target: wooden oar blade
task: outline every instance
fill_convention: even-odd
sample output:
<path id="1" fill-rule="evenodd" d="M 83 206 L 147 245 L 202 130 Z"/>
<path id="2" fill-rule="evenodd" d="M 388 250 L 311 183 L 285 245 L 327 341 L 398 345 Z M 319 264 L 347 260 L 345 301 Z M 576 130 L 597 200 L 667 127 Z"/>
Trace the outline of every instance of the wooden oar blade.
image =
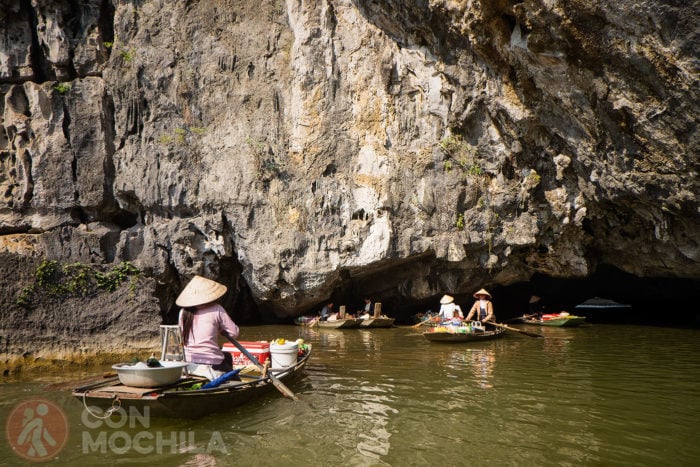
<path id="1" fill-rule="evenodd" d="M 526 331 L 525 331 L 510 327 L 509 327 L 505 329 L 508 329 L 517 332 L 519 332 L 523 334 L 532 337 L 541 338 L 545 337 L 543 335 Z"/>
<path id="2" fill-rule="evenodd" d="M 415 329 L 427 324 L 430 324 L 430 320 L 424 320 L 426 321 L 421 321 L 421 322 L 415 325 L 410 326 Z"/>
<path id="3" fill-rule="evenodd" d="M 423 317 L 426 318 L 420 321 L 420 322 L 416 324 L 411 326 L 411 328 L 415 329 L 425 325 L 429 325 L 434 324 L 433 320 L 436 316 L 431 314 L 427 314 Z"/>
<path id="4" fill-rule="evenodd" d="M 545 337 L 542 335 L 525 331 L 502 324 L 498 323 L 490 322 L 484 324 L 489 324 L 506 329 L 512 331 L 520 333 L 531 337 L 541 338 Z"/>
<path id="5" fill-rule="evenodd" d="M 271 378 L 273 384 L 284 396 L 296 401 L 298 401 L 298 398 L 291 390 L 275 377 L 274 378 L 270 370 L 268 374 Z"/>

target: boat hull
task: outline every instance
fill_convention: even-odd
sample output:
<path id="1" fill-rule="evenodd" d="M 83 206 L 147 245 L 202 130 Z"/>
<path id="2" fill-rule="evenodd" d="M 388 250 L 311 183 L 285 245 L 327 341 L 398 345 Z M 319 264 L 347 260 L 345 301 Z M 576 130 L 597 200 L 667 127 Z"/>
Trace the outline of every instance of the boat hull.
<path id="1" fill-rule="evenodd" d="M 395 318 L 383 318 L 373 318 L 363 319 L 360 323 L 360 328 L 388 328 L 393 326 Z"/>
<path id="2" fill-rule="evenodd" d="M 346 319 L 340 319 L 333 321 L 318 321 L 318 327 L 324 329 L 340 329 L 359 328 L 362 320 L 353 318 Z"/>
<path id="3" fill-rule="evenodd" d="M 541 326 L 564 327 L 575 327 L 580 325 L 585 322 L 586 318 L 581 316 L 569 316 L 567 317 L 559 317 L 547 319 L 528 318 L 524 318 L 520 321 L 524 324 L 537 325 Z"/>
<path id="4" fill-rule="evenodd" d="M 441 331 L 437 332 L 433 331 L 424 332 L 423 336 L 431 342 L 448 342 L 452 343 L 461 342 L 472 342 L 488 340 L 499 338 L 503 336 L 506 330 L 501 328 L 498 328 L 492 331 L 479 331 L 463 333 L 459 332 L 455 332 Z"/>
<path id="5" fill-rule="evenodd" d="M 320 321 L 317 317 L 307 316 L 300 316 L 295 319 L 295 324 L 304 327 L 317 327 L 323 329 L 341 329 L 356 328 L 360 327 L 362 320 L 354 318 L 340 319 L 329 321 Z"/>
<path id="6" fill-rule="evenodd" d="M 264 395 L 276 389 L 270 377 L 260 377 L 241 382 L 234 382 L 211 389 L 185 390 L 186 386 L 202 380 L 195 377 L 182 378 L 177 384 L 163 388 L 155 388 L 147 389 L 126 387 L 120 384 L 117 377 L 73 389 L 72 395 L 92 410 L 96 407 L 105 410 L 116 406 L 128 410 L 136 410 L 140 413 L 155 417 L 176 418 L 198 418 L 212 413 L 223 412 L 229 409 L 246 403 L 253 399 Z M 288 382 L 298 378 L 306 364 L 311 353 L 311 347 L 308 351 L 297 359 L 296 364 L 285 369 L 275 371 L 275 376 L 279 381 Z"/>

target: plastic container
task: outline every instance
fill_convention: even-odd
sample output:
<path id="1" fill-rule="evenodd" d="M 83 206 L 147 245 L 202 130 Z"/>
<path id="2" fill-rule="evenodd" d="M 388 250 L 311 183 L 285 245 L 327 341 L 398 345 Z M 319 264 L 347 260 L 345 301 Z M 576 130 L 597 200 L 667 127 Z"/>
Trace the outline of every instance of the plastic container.
<path id="1" fill-rule="evenodd" d="M 162 367 L 147 367 L 136 364 L 125 363 L 113 365 L 112 368 L 116 370 L 120 381 L 123 385 L 132 387 L 147 388 L 170 385 L 178 381 L 182 375 L 183 368 L 187 366 L 188 362 L 160 361 Z"/>
<path id="2" fill-rule="evenodd" d="M 258 360 L 260 364 L 264 364 L 266 360 L 270 360 L 270 344 L 265 341 L 238 341 L 242 346 Z M 254 365 L 254 363 L 249 360 L 247 356 L 231 343 L 226 342 L 222 347 L 222 350 L 231 354 L 234 366 L 243 366 Z"/>
<path id="3" fill-rule="evenodd" d="M 298 343 L 293 341 L 282 344 L 271 343 L 270 347 L 271 361 L 271 369 L 280 369 L 288 367 L 296 363 L 298 354 Z"/>

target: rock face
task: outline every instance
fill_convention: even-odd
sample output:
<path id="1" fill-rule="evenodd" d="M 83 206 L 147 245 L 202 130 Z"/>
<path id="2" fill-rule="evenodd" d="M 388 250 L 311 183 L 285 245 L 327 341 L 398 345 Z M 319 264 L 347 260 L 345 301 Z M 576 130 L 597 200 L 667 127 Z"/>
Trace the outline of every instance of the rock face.
<path id="1" fill-rule="evenodd" d="M 403 303 L 527 280 L 535 273 L 556 277 L 587 277 L 602 263 L 641 277 L 700 278 L 700 214 L 698 206 L 698 6 L 695 2 L 526 0 L 401 2 L 391 0 L 291 1 L 94 1 L 2 0 L 0 46 L 0 255 L 18 269 L 42 258 L 100 264 L 132 261 L 150 281 L 151 300 L 144 298 L 140 306 L 156 318 L 144 321 L 142 331 L 170 312 L 178 290 L 193 273 L 219 279 L 231 287 L 225 303 L 240 319 L 285 317 L 306 311 L 332 295 L 369 293 Z M 8 277 L 32 278 L 7 267 L 0 292 L 4 308 L 20 315 Z M 23 325 L 4 316 L 0 321 L 4 334 Z M 21 346 L 5 344 L 0 352 L 17 353 Z"/>

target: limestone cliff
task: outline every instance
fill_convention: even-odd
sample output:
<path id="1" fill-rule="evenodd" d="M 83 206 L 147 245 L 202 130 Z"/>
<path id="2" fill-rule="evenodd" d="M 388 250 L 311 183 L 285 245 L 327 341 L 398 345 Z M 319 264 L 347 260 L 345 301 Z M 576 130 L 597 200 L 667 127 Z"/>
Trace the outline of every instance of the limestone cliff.
<path id="1" fill-rule="evenodd" d="M 181 285 L 194 273 L 216 278 L 231 287 L 225 303 L 240 319 L 284 317 L 306 311 L 333 294 L 368 293 L 401 303 L 431 299 L 445 292 L 468 293 L 482 286 L 508 286 L 539 273 L 553 277 L 587 277 L 602 263 L 641 277 L 700 278 L 700 214 L 698 206 L 698 22 L 700 18 L 698 2 L 639 0 L 633 2 L 560 0 L 427 1 L 305 0 L 220 1 L 111 0 L 1 0 L 0 45 L 0 256 L 3 262 L 1 353 L 27 351 L 28 344 L 9 335 L 35 335 L 34 346 L 55 340 L 55 323 L 42 332 L 22 324 L 42 310 L 21 308 L 15 299 L 43 259 L 109 265 L 129 261 L 142 271 L 139 302 L 115 301 L 112 307 L 127 313 L 137 308 L 146 316 L 135 326 L 119 313 L 80 342 L 88 346 L 96 333 L 119 329 L 118 336 L 148 335 L 168 312 Z M 101 295 L 64 306 L 69 317 L 82 306 L 99 309 L 111 300 Z"/>

